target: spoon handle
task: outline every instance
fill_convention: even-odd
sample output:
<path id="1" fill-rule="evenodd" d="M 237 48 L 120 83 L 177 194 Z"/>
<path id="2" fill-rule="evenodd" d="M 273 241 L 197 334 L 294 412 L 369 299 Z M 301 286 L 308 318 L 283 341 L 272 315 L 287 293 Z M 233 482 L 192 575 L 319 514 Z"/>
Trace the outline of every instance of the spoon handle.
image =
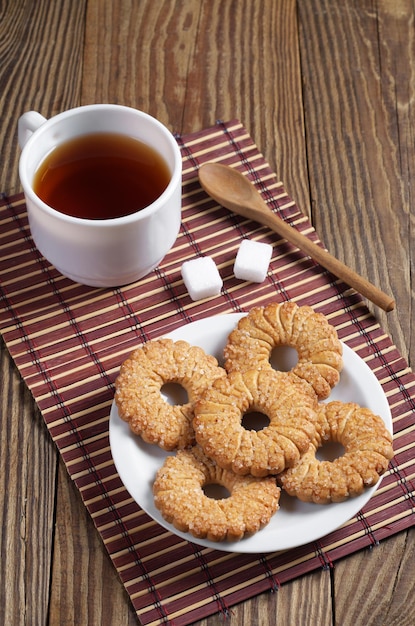
<path id="1" fill-rule="evenodd" d="M 312 258 L 319 263 L 319 264 L 381 308 L 387 312 L 392 311 L 395 307 L 395 300 L 388 295 L 333 256 L 325 249 L 315 243 L 270 211 L 268 215 L 258 211 L 258 221 L 269 227 Z"/>

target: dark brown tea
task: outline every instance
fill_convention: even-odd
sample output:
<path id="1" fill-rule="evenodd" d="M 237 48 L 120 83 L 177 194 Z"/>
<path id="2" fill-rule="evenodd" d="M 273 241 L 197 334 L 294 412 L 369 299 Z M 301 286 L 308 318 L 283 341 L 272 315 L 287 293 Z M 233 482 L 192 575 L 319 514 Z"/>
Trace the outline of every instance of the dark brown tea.
<path id="1" fill-rule="evenodd" d="M 89 219 L 109 219 L 124 216 L 138 211 L 147 206 L 157 199 L 166 188 L 171 178 L 168 167 L 163 158 L 153 148 L 131 137 L 113 133 L 94 133 L 70 140 L 55 148 L 43 161 L 35 174 L 33 187 L 35 192 L 44 202 L 58 211 L 72 216 Z"/>

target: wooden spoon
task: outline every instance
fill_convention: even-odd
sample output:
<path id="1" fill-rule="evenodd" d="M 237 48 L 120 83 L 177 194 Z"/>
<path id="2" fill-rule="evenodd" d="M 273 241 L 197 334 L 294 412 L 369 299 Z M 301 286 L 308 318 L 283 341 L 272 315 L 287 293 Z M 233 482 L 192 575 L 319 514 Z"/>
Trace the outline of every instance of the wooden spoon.
<path id="1" fill-rule="evenodd" d="M 238 214 L 267 226 L 315 260 L 325 268 L 387 312 L 393 310 L 396 301 L 359 275 L 325 250 L 272 212 L 252 183 L 242 174 L 233 168 L 216 163 L 206 163 L 199 168 L 199 179 L 202 187 L 214 200 L 224 207 Z"/>

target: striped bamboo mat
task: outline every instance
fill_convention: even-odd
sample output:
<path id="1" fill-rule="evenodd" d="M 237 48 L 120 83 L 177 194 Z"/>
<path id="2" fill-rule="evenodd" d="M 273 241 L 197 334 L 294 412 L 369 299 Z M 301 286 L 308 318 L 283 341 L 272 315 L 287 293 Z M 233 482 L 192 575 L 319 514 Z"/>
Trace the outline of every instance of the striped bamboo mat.
<path id="1" fill-rule="evenodd" d="M 237 167 L 254 181 L 271 208 L 318 243 L 317 234 L 277 179 L 241 123 L 233 120 L 188 136 L 177 137 L 183 156 L 183 223 L 175 246 L 156 270 L 143 280 L 120 289 L 100 290 L 78 285 L 61 276 L 34 248 L 28 229 L 26 210 L 23 195 L 2 199 L 0 206 L 0 266 L 1 288 L 0 322 L 4 339 L 17 366 L 36 401 L 53 438 L 125 586 L 142 625 L 171 624 L 186 625 L 221 610 L 225 615 L 232 605 L 313 570 L 332 566 L 337 559 L 371 545 L 414 524 L 415 378 L 393 344 L 369 312 L 358 295 L 276 235 L 257 224 L 231 214 L 211 201 L 198 185 L 197 168 L 201 163 L 213 160 Z M 159 526 L 130 498 L 113 465 L 108 436 L 109 415 L 113 396 L 113 384 L 122 360 L 138 344 L 166 333 L 189 322 L 212 315 L 249 310 L 254 305 L 267 304 L 272 298 L 312 305 L 327 316 L 343 340 L 365 360 L 382 384 L 391 408 L 394 426 L 396 455 L 378 491 L 362 511 L 342 527 L 319 541 L 285 552 L 265 554 L 237 554 L 202 547 L 179 538 Z M 179 272 L 182 262 L 200 255 L 213 256 L 225 284 L 220 296 L 200 302 L 190 301 Z M 267 279 L 260 285 L 235 280 L 232 266 L 242 237 L 246 237 L 273 244 L 273 257 Z"/>

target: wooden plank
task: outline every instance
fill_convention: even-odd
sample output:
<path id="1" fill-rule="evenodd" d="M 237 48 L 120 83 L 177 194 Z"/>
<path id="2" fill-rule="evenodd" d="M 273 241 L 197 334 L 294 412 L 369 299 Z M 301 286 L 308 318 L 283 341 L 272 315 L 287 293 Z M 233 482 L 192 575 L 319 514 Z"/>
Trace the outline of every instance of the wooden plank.
<path id="1" fill-rule="evenodd" d="M 0 433 L 0 490 L 3 496 L 0 512 L 0 555 L 0 624 L 21 624 L 25 618 L 28 623 L 45 623 L 49 601 L 49 578 L 53 540 L 53 518 L 56 463 L 56 452 L 39 412 L 33 409 L 33 400 L 16 369 L 10 362 L 10 357 L 1 339 L 0 362 L 2 373 L 1 414 L 2 426 Z M 42 468 L 41 474 L 33 468 Z"/>
<path id="2" fill-rule="evenodd" d="M 336 564 L 335 575 L 335 611 L 337 623 L 342 624 L 389 624 L 412 624 L 415 611 L 415 601 L 413 592 L 414 534 L 413 529 L 391 538 L 370 550 L 363 551 L 354 555 L 353 559 L 347 558 Z M 378 571 L 378 577 L 374 580 L 374 571 Z M 349 602 L 352 597 L 354 602 Z"/>
<path id="3" fill-rule="evenodd" d="M 217 119 L 232 119 L 237 116 L 242 121 L 277 175 L 282 180 L 289 194 L 299 205 L 304 213 L 309 214 L 309 191 L 304 137 L 302 91 L 301 83 L 296 2 L 267 0 L 259 2 L 224 3 L 204 1 L 199 24 L 195 48 L 188 71 L 188 82 L 184 106 L 183 133 L 211 125 Z"/>
<path id="4" fill-rule="evenodd" d="M 413 291 L 413 253 L 410 242 L 414 168 L 413 118 L 410 107 L 415 94 L 412 61 L 414 51 L 413 4 L 407 0 L 339 3 L 332 0 L 299 3 L 302 66 L 313 215 L 313 220 L 320 235 L 332 252 L 381 287 L 393 293 L 397 303 L 397 312 L 387 315 L 375 312 L 382 325 L 411 363 L 414 351 L 409 302 Z M 384 624 L 411 623 L 414 612 L 414 600 L 409 600 L 408 571 L 410 555 L 407 551 L 415 532 L 411 529 L 368 551 L 359 553 L 336 564 L 334 572 L 335 623 L 346 625 L 356 623 Z M 373 571 L 380 571 L 380 578 L 373 584 Z M 367 241 L 377 243 L 368 247 Z"/>
<path id="5" fill-rule="evenodd" d="M 389 9 L 382 13 L 383 4 L 357 1 L 344 3 L 326 0 L 299 3 L 299 17 L 301 25 L 301 51 L 307 133 L 307 142 L 314 223 L 321 237 L 331 252 L 381 288 L 393 294 L 398 305 L 410 299 L 410 269 L 413 261 L 408 255 L 410 231 L 410 196 L 413 178 L 404 163 L 412 162 L 413 146 L 405 146 L 404 155 L 400 153 L 400 135 L 407 136 L 402 125 L 411 123 L 395 96 L 403 89 L 393 77 L 393 67 L 411 68 L 410 47 L 405 46 L 409 56 L 402 57 L 401 47 L 388 45 L 391 24 L 403 27 L 399 41 L 411 40 L 413 36 L 408 15 L 400 17 L 403 9 L 413 12 L 406 0 L 395 3 L 384 3 Z M 395 313 L 387 316 L 376 310 L 382 325 L 391 330 L 392 338 L 404 355 L 410 340 L 410 320 Z M 412 79 L 409 73 L 402 83 L 407 85 Z M 400 268 L 400 281 L 396 280 L 395 268 Z M 406 246 L 400 245 L 401 238 L 406 238 Z M 368 247 L 367 241 L 372 241 L 376 244 Z"/>
<path id="6" fill-rule="evenodd" d="M 57 452 L 40 415 L 1 341 L 2 426 L 0 444 L 1 490 L 4 499 L 0 514 L 2 532 L 0 536 L 0 622 L 6 624 L 46 624 L 49 602 L 49 582 L 53 549 L 53 526 Z M 26 110 L 35 109 L 47 116 L 79 104 L 84 16 L 84 3 L 67 0 L 57 3 L 40 0 L 36 3 L 12 2 L 2 11 L 0 46 L 1 63 L 0 82 L 2 130 L 0 190 L 11 194 L 20 191 L 18 172 L 17 119 Z"/>
<path id="7" fill-rule="evenodd" d="M 49 625 L 56 626 L 82 624 L 119 625 L 124 626 L 137 624 L 137 618 L 131 606 L 129 598 L 108 556 L 101 539 L 83 503 L 79 493 L 70 480 L 62 460 L 59 464 L 57 500 L 57 510 L 49 617 Z"/>

